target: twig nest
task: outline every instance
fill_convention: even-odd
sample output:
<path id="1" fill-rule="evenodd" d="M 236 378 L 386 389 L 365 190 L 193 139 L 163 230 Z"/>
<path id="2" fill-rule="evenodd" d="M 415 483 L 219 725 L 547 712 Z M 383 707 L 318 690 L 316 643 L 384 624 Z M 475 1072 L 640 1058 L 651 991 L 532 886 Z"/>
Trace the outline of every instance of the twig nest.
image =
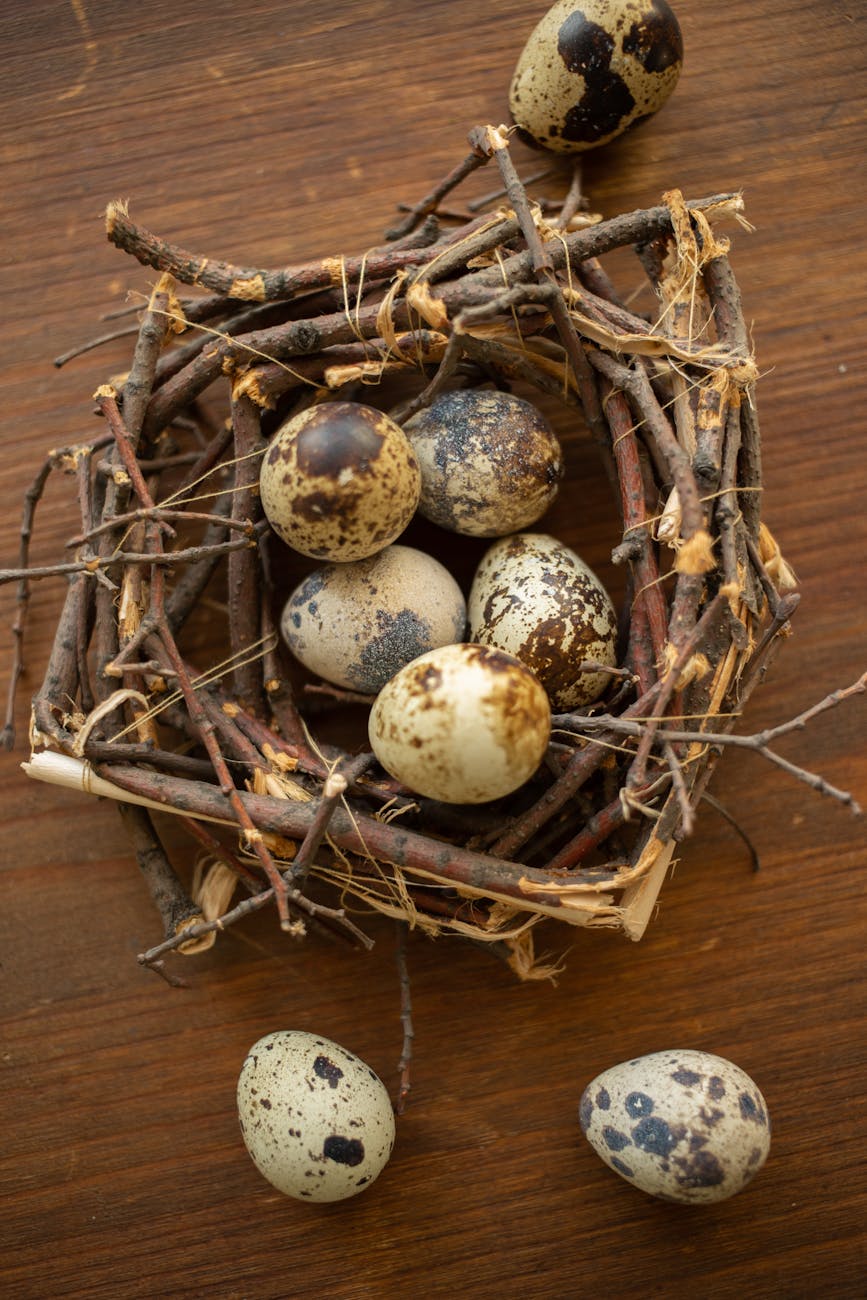
<path id="1" fill-rule="evenodd" d="M 263 1036 L 252 1046 L 242 1066 L 237 1089 L 238 1112 L 243 1138 L 250 1156 L 263 1176 L 282 1193 L 297 1199 L 322 1202 L 344 1200 L 359 1193 L 376 1179 L 390 1158 L 395 1136 L 394 1112 L 386 1088 L 375 1072 L 354 1054 L 326 1038 L 303 1031 L 277 1031 Z"/>
<path id="2" fill-rule="evenodd" d="M 297 551 L 312 558 L 343 562 L 367 558 L 391 543 L 403 532 L 415 512 L 422 484 L 417 460 L 402 429 L 383 412 L 355 402 L 332 402 L 312 406 L 282 425 L 273 438 L 263 460 L 260 475 L 261 504 L 276 535 Z"/>
<path id="3" fill-rule="evenodd" d="M 375 701 L 369 719 L 369 740 L 378 761 L 392 776 L 418 794 L 448 803 L 465 804 L 482 803 L 513 792 L 533 775 L 544 757 L 550 734 L 550 707 L 544 690 L 530 670 L 512 656 L 486 646 L 464 643 L 437 648 L 408 664 L 387 683 Z"/>
<path id="4" fill-rule="evenodd" d="M 524 141 L 560 153 L 576 153 L 602 145 L 659 110 L 675 88 L 682 67 L 683 45 L 679 24 L 670 6 L 662 0 L 558 0 L 534 29 L 518 61 L 510 89 L 510 111 Z"/>
<path id="5" fill-rule="evenodd" d="M 548 534 L 523 532 L 494 543 L 479 562 L 468 598 L 469 636 L 474 641 L 502 649 L 528 666 L 545 688 L 556 711 L 564 711 L 592 703 L 610 683 L 610 676 L 602 671 L 582 671 L 580 664 L 588 659 L 612 667 L 616 662 L 617 617 L 612 601 L 597 576 L 572 549 Z"/>
<path id="6" fill-rule="evenodd" d="M 405 429 L 420 464 L 422 480 L 419 512 L 439 526 L 458 533 L 486 537 L 501 536 L 530 526 L 542 516 L 556 495 L 564 471 L 560 442 L 543 414 L 529 402 L 504 392 L 480 389 L 466 389 L 445 393 L 407 422 Z"/>
<path id="7" fill-rule="evenodd" d="M 586 1088 L 580 1102 L 580 1125 L 591 1146 L 607 1165 L 638 1188 L 661 1199 L 694 1204 L 722 1201 L 744 1188 L 765 1162 L 770 1148 L 770 1124 L 766 1102 L 753 1080 L 740 1067 L 721 1057 L 701 1051 L 681 1049 L 654 1053 L 613 1066 L 598 1076 Z"/>
<path id="8" fill-rule="evenodd" d="M 407 663 L 434 648 L 462 640 L 466 624 L 466 602 L 458 584 L 445 567 L 426 553 L 406 546 L 393 545 L 365 560 L 322 566 L 303 580 L 289 598 L 282 613 L 281 630 L 287 645 L 300 662 L 327 681 L 347 689 L 374 695 Z"/>

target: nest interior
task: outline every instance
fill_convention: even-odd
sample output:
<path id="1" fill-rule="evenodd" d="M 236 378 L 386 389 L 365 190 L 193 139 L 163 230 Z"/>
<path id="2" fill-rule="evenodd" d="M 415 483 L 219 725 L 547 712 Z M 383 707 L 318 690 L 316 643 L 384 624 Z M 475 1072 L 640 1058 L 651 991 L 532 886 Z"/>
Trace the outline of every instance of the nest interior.
<path id="1" fill-rule="evenodd" d="M 111 242 L 161 273 L 139 322 L 128 373 L 97 390 L 101 431 L 92 441 L 54 451 L 42 473 L 62 469 L 74 478 L 81 515 L 74 560 L 57 568 L 69 581 L 52 654 L 33 706 L 31 774 L 115 799 L 164 924 L 164 938 L 142 960 L 156 966 L 167 951 L 200 952 L 220 929 L 260 906 L 276 906 L 283 927 L 299 935 L 312 923 L 367 944 L 360 913 L 372 908 L 436 934 L 446 930 L 500 945 L 523 978 L 548 972 L 534 955 L 533 928 L 544 918 L 642 936 L 679 838 L 688 833 L 722 745 L 779 642 L 795 603 L 790 573 L 761 517 L 761 455 L 755 392 L 757 372 L 724 232 L 747 225 L 739 193 L 689 200 L 673 189 L 655 207 L 604 219 L 577 209 L 574 193 L 559 201 L 530 197 L 517 175 L 502 128 L 472 131 L 470 153 L 375 249 L 277 269 L 237 267 L 167 244 L 112 203 L 106 218 Z M 436 804 L 401 786 L 379 767 L 364 740 L 367 701 L 310 679 L 282 646 L 276 628 L 286 591 L 312 567 L 270 534 L 257 493 L 261 455 L 279 424 L 308 405 L 343 398 L 375 405 L 402 423 L 449 387 L 490 385 L 529 397 L 544 408 L 561 438 L 568 464 L 558 511 L 595 511 L 608 535 L 621 623 L 618 665 L 602 698 L 584 713 L 556 714 L 546 761 L 534 777 L 509 798 L 476 807 Z M 465 588 L 482 548 L 416 518 L 406 540 L 443 560 Z M 498 191 L 485 210 L 456 223 L 437 209 L 467 176 L 485 165 L 498 173 Z M 176 813 L 201 863 L 195 879 L 183 884 L 160 837 L 158 811 Z M 589 456 L 605 499 L 574 499 Z M 611 268 L 627 266 L 630 280 L 619 289 Z"/>

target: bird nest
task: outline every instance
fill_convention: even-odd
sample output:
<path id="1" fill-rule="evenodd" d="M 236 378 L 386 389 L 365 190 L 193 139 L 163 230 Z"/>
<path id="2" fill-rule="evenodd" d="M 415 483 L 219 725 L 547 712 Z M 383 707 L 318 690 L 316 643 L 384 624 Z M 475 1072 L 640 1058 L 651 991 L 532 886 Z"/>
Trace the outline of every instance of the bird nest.
<path id="1" fill-rule="evenodd" d="M 162 273 L 141 313 L 129 372 L 95 393 L 103 430 L 94 440 L 53 452 L 29 491 L 23 538 L 50 469 L 63 469 L 75 478 L 82 519 L 73 559 L 45 570 L 19 568 L 18 648 L 30 581 L 44 573 L 65 574 L 68 588 L 43 684 L 33 700 L 30 775 L 115 800 L 165 927 L 164 938 L 140 959 L 165 974 L 165 953 L 202 951 L 222 929 L 256 909 L 273 905 L 284 929 L 298 936 L 318 925 L 365 945 L 363 912 L 372 909 L 433 934 L 452 932 L 497 945 L 522 978 L 551 972 L 534 954 L 533 928 L 545 918 L 642 937 L 678 841 L 689 833 L 718 755 L 779 642 L 796 603 L 791 574 L 761 517 L 761 458 L 755 392 L 757 372 L 723 228 L 747 227 L 739 193 L 689 200 L 673 189 L 657 206 L 604 219 L 582 212 L 574 190 L 557 202 L 532 198 L 516 173 L 504 128 L 472 131 L 470 153 L 375 249 L 272 270 L 238 267 L 174 247 L 134 222 L 123 204 L 109 206 L 106 227 L 112 243 Z M 369 699 L 309 678 L 282 646 L 277 629 L 289 558 L 262 515 L 258 489 L 260 457 L 280 423 L 311 404 L 358 395 L 402 423 L 448 388 L 479 384 L 536 395 L 552 414 L 568 455 L 592 447 L 611 490 L 611 556 L 623 578 L 618 658 L 602 697 L 583 713 L 555 714 L 546 759 L 533 777 L 509 797 L 478 806 L 435 803 L 389 777 L 359 736 Z M 632 249 L 652 306 L 642 314 L 624 303 L 607 266 Z M 442 200 L 486 164 L 498 171 L 498 192 L 455 217 Z M 163 813 L 175 814 L 194 852 L 180 848 Z M 446 560 L 458 538 L 429 527 Z"/>

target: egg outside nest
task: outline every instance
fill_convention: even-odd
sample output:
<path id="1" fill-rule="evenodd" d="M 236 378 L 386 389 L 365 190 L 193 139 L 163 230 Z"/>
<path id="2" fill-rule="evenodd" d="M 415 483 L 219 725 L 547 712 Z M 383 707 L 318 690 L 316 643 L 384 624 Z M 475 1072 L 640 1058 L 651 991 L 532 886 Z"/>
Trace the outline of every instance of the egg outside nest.
<path id="1" fill-rule="evenodd" d="M 384 1083 L 361 1059 L 330 1039 L 304 1031 L 286 1030 L 266 1034 L 251 1047 L 241 1069 L 237 1089 L 238 1116 L 244 1143 L 259 1172 L 280 1192 L 295 1199 L 313 1202 L 335 1202 L 353 1197 L 371 1185 L 389 1161 L 395 1138 L 394 1112 Z"/>
<path id="2" fill-rule="evenodd" d="M 605 144 L 659 111 L 678 82 L 683 60 L 683 41 L 676 15 L 664 0 L 559 0 L 538 23 L 520 55 L 511 84 L 509 100 L 512 117 L 524 142 L 562 154 L 580 153 Z"/>
<path id="3" fill-rule="evenodd" d="M 579 1107 L 580 1126 L 595 1153 L 626 1181 L 648 1194 L 663 1200 L 695 1205 L 723 1201 L 745 1188 L 766 1161 L 770 1147 L 770 1121 L 766 1102 L 754 1081 L 739 1067 L 725 1058 L 691 1048 L 653 1053 L 615 1065 L 596 1077 L 585 1089 Z"/>

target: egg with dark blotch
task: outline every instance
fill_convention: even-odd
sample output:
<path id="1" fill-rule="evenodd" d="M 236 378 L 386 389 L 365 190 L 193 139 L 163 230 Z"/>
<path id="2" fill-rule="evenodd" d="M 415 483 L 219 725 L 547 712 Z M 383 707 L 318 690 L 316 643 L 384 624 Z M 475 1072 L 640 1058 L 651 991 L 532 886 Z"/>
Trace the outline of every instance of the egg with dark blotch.
<path id="1" fill-rule="evenodd" d="M 350 690 L 375 695 L 404 664 L 438 646 L 463 640 L 466 622 L 466 602 L 458 583 L 441 563 L 420 550 L 394 544 L 374 556 L 350 563 L 326 565 L 312 573 L 294 590 L 284 608 L 280 625 L 284 640 L 297 659 L 311 671 L 327 681 Z"/>
<path id="2" fill-rule="evenodd" d="M 419 512 L 439 526 L 458 533 L 486 537 L 499 536 L 522 529 L 537 521 L 555 498 L 564 469 L 559 441 L 544 415 L 528 401 L 497 390 L 466 389 L 445 393 L 403 426 L 419 461 L 422 481 Z"/>
<path id="3" fill-rule="evenodd" d="M 596 574 L 573 550 L 548 534 L 522 533 L 495 542 L 485 553 L 475 573 L 468 600 L 469 635 L 472 640 L 497 647 L 518 658 L 532 670 L 547 691 L 555 711 L 572 710 L 595 701 L 612 680 L 603 670 L 582 670 L 580 664 L 588 659 L 609 667 L 616 664 L 617 615 L 611 600 Z"/>
<path id="4" fill-rule="evenodd" d="M 578 153 L 604 144 L 658 111 L 674 90 L 683 64 L 683 41 L 677 18 L 665 0 L 559 0 L 538 23 L 520 56 L 510 88 L 510 111 L 524 142 L 560 153 Z"/>
<path id="5" fill-rule="evenodd" d="M 661 1199 L 689 1204 L 719 1202 L 742 1190 L 764 1164 L 770 1149 L 770 1122 L 766 1102 L 752 1078 L 728 1059 L 694 1049 L 678 1049 L 650 1054 L 615 1065 L 598 1076 L 584 1089 L 579 1108 L 580 1125 L 592 1148 L 608 1166 L 639 1189 Z"/>
<path id="6" fill-rule="evenodd" d="M 394 1112 L 387 1090 L 375 1072 L 355 1054 L 326 1038 L 306 1031 L 284 1030 L 267 1034 L 251 1046 L 240 1072 L 237 1088 L 238 1117 L 245 1146 L 261 1174 L 280 1192 L 295 1199 L 316 1202 L 333 1202 L 353 1197 L 369 1187 L 382 1171 L 391 1154 L 395 1137 Z"/>
<path id="7" fill-rule="evenodd" d="M 550 709 L 546 693 L 531 672 L 515 658 L 491 647 L 463 643 L 440 647 L 411 662 L 392 678 L 377 696 L 369 717 L 369 738 L 375 756 L 390 775 L 417 794 L 450 804 L 478 804 L 512 793 L 535 773 L 545 755 L 550 735 Z"/>
<path id="8" fill-rule="evenodd" d="M 317 559 L 346 562 L 369 557 L 396 540 L 415 513 L 421 484 L 418 462 L 402 430 L 386 414 L 366 405 L 349 402 L 329 402 L 310 407 L 281 426 L 266 449 L 260 473 L 260 491 L 264 512 L 274 532 L 298 553 Z"/>

